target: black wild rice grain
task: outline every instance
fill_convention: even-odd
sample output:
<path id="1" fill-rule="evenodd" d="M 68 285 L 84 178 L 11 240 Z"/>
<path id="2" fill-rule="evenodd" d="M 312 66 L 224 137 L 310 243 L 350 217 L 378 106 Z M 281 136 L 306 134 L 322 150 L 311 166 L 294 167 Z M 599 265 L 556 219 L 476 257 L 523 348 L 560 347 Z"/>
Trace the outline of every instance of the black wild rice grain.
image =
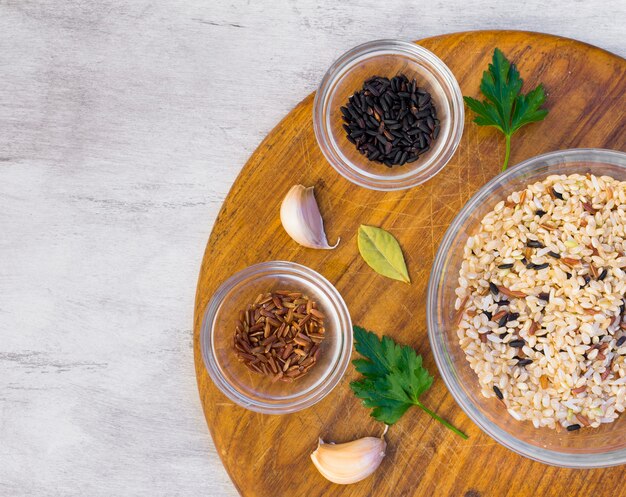
<path id="1" fill-rule="evenodd" d="M 524 346 L 526 342 L 522 339 L 518 339 L 520 340 L 514 340 L 510 342 L 509 343 L 510 346 L 516 348 L 520 348 Z"/>
<path id="2" fill-rule="evenodd" d="M 550 294 L 546 292 L 542 292 L 538 294 L 538 298 L 544 301 L 548 302 L 550 297 Z"/>
<path id="3" fill-rule="evenodd" d="M 537 216 L 541 217 L 547 213 L 546 211 L 539 209 L 540 210 L 536 210 L 535 213 Z"/>
<path id="4" fill-rule="evenodd" d="M 513 268 L 514 264 L 512 263 L 505 263 L 507 264 L 502 264 L 497 267 L 500 269 L 508 269 Z"/>
<path id="5" fill-rule="evenodd" d="M 495 394 L 498 399 L 503 400 L 503 394 L 500 389 L 496 386 L 494 384 L 493 389 L 493 390 Z"/>
<path id="6" fill-rule="evenodd" d="M 340 108 L 346 127 L 347 139 L 356 145 L 357 149 L 370 160 L 381 163 L 389 167 L 414 162 L 429 150 L 432 143 L 438 136 L 440 128 L 440 122 L 437 118 L 436 108 L 431 99 L 431 95 L 423 89 L 418 87 L 415 78 L 411 81 L 402 73 L 390 79 L 378 76 L 373 77 L 364 82 L 362 89 L 353 94 L 346 105 Z"/>
<path id="7" fill-rule="evenodd" d="M 544 248 L 545 246 L 540 242 L 536 240 L 528 240 L 526 244 L 528 246 L 526 247 L 535 248 Z"/>
<path id="8" fill-rule="evenodd" d="M 608 273 L 608 271 L 605 267 L 605 270 L 604 268 L 598 277 L 598 280 L 601 281 L 605 279 Z"/>
<path id="9" fill-rule="evenodd" d="M 617 347 L 621 347 L 626 341 L 626 336 L 622 336 L 617 340 L 616 345 Z"/>
<path id="10" fill-rule="evenodd" d="M 560 259 L 561 258 L 560 254 L 557 253 L 552 251 L 549 251 L 547 255 L 548 255 L 556 259 Z"/>
<path id="11" fill-rule="evenodd" d="M 521 314 L 513 312 L 515 313 L 509 313 L 508 316 L 508 322 L 517 320 L 520 316 L 520 315 Z"/>
<path id="12" fill-rule="evenodd" d="M 507 312 L 498 322 L 498 327 L 502 327 L 505 326 L 509 319 L 509 315 Z"/>
<path id="13" fill-rule="evenodd" d="M 544 263 L 540 264 L 533 264 L 533 265 L 532 269 L 537 270 L 541 270 L 549 267 L 549 263 Z"/>
<path id="14" fill-rule="evenodd" d="M 497 285 L 495 285 L 492 281 L 491 283 L 490 281 L 489 286 L 491 292 L 494 296 L 498 295 L 499 291 Z"/>
<path id="15" fill-rule="evenodd" d="M 579 424 L 573 424 L 566 427 L 567 431 L 575 431 L 580 429 L 581 427 L 581 425 Z"/>
<path id="16" fill-rule="evenodd" d="M 529 359 L 521 359 L 519 360 L 518 361 L 517 366 L 523 367 L 533 363 L 533 360 Z"/>

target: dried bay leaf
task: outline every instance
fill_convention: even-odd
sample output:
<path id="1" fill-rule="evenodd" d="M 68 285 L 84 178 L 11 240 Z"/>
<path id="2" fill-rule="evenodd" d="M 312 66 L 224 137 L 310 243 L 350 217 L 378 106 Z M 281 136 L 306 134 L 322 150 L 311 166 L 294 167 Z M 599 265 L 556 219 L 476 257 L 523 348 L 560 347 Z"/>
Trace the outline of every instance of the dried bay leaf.
<path id="1" fill-rule="evenodd" d="M 371 268 L 378 273 L 389 278 L 405 282 L 410 284 L 410 280 L 401 247 L 396 239 L 388 232 L 380 228 L 364 225 L 360 225 L 357 237 L 359 251 L 362 257 Z"/>

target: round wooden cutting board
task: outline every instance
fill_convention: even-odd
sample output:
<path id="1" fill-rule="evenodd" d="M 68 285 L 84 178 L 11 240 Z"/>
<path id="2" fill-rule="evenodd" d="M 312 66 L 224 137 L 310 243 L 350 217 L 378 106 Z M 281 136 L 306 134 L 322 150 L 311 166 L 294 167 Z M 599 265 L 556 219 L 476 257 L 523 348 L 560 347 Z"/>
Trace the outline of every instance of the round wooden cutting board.
<path id="1" fill-rule="evenodd" d="M 481 432 L 457 405 L 440 378 L 429 347 L 425 319 L 426 288 L 433 259 L 446 228 L 471 195 L 498 172 L 504 156 L 504 139 L 492 128 L 481 128 L 472 123 L 473 113 L 467 112 L 464 134 L 456 154 L 442 172 L 423 185 L 401 192 L 376 192 L 357 187 L 338 175 L 327 163 L 317 145 L 312 126 L 313 94 L 302 101 L 264 140 L 246 164 L 227 197 L 211 234 L 200 271 L 195 307 L 194 338 L 195 362 L 199 391 L 207 422 L 223 463 L 243 497 L 318 496 L 533 496 L 537 495 L 600 496 L 622 495 L 626 467 L 577 471 L 546 466 L 514 454 Z M 357 484 L 342 486 L 331 484 L 318 473 L 309 458 L 320 436 L 328 441 L 343 442 L 382 431 L 349 388 L 349 382 L 357 378 L 352 366 L 332 393 L 313 407 L 292 415 L 274 416 L 253 413 L 235 405 L 216 389 L 205 370 L 199 347 L 199 332 L 205 306 L 217 287 L 232 274 L 254 263 L 278 259 L 300 262 L 320 272 L 338 288 L 347 303 L 354 323 L 415 347 L 424 357 L 425 365 L 435 377 L 433 387 L 420 399 L 471 437 L 465 441 L 414 407 L 387 433 L 388 455 L 373 476 Z M 516 64 L 525 82 L 524 92 L 542 82 L 546 86 L 549 115 L 543 122 L 526 126 L 514 136 L 510 164 L 553 150 L 580 147 L 598 147 L 626 150 L 626 60 L 605 51 L 573 40 L 537 33 L 490 31 L 451 34 L 422 40 L 418 43 L 438 55 L 456 75 L 464 95 L 478 96 L 481 76 L 497 46 Z M 295 184 L 313 185 L 331 242 L 341 237 L 339 248 L 329 251 L 301 248 L 280 227 L 279 206 L 288 189 Z M 403 247 L 412 282 L 410 286 L 375 274 L 358 255 L 356 239 L 359 224 L 377 225 L 393 233 Z"/>

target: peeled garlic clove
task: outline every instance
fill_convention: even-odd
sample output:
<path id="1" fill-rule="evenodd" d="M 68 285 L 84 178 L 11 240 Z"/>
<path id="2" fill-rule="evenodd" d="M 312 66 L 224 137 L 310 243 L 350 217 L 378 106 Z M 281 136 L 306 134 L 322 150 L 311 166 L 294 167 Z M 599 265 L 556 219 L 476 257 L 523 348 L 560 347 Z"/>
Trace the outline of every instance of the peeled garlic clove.
<path id="1" fill-rule="evenodd" d="M 338 245 L 339 241 L 333 246 L 329 246 L 324 230 L 323 221 L 314 194 L 314 187 L 305 187 L 301 185 L 295 185 L 289 190 L 282 203 L 280 212 L 280 216 L 282 224 L 287 233 L 297 242 L 306 247 L 320 249 L 330 249 L 334 248 Z"/>
<path id="2" fill-rule="evenodd" d="M 339 484 L 348 484 L 357 482 L 371 475 L 378 467 L 385 456 L 386 445 L 383 434 L 380 438 L 372 437 L 367 437 L 341 444 L 326 443 L 320 438 L 318 448 L 311 454 L 311 458 L 318 471 L 329 481 Z"/>

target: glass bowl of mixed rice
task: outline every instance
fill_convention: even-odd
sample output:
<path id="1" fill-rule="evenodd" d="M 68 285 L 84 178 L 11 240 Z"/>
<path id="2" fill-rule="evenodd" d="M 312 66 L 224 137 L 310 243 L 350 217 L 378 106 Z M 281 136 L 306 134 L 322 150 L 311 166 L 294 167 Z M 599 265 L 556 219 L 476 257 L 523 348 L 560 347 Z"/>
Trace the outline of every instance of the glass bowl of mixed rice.
<path id="1" fill-rule="evenodd" d="M 429 336 L 437 365 L 449 389 L 462 408 L 481 429 L 503 445 L 527 457 L 553 465 L 580 468 L 604 467 L 626 463 L 626 270 L 626 153 L 597 149 L 578 149 L 554 152 L 529 159 L 491 180 L 467 203 L 447 230 L 432 268 L 427 303 Z"/>

